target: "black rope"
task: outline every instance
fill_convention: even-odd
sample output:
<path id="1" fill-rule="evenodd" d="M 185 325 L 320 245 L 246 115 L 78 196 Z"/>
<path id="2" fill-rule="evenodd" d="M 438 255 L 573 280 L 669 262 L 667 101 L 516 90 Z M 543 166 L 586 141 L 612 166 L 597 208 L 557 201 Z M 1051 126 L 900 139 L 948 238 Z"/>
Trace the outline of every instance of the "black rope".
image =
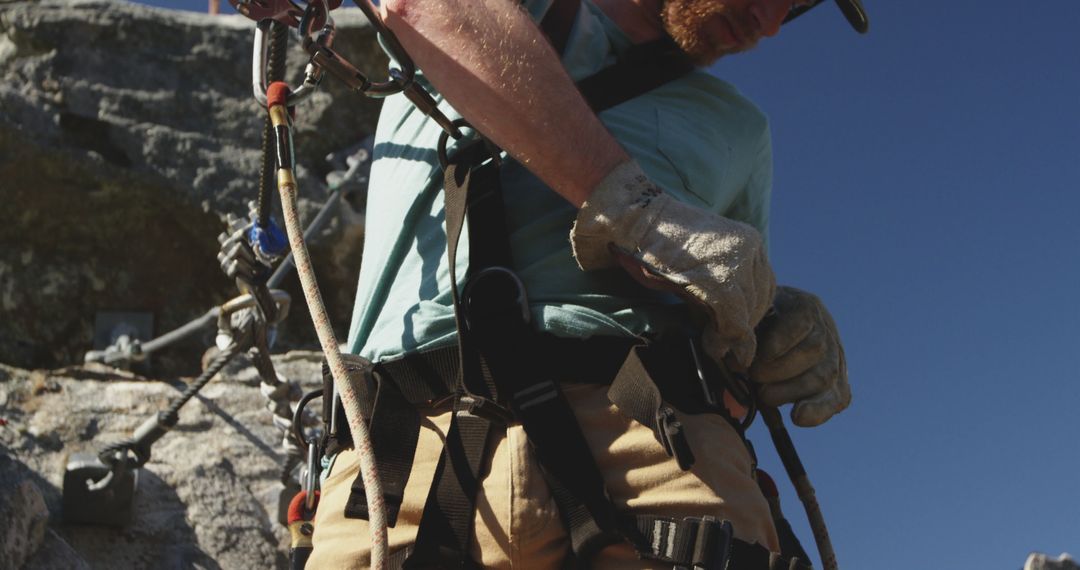
<path id="1" fill-rule="evenodd" d="M 274 129 L 268 114 L 264 119 L 264 124 L 262 144 L 262 166 L 260 174 L 257 208 L 257 223 L 265 228 L 269 222 L 273 194 L 276 189 L 275 177 L 277 168 L 274 149 Z M 268 53 L 267 76 L 267 84 L 277 81 L 283 81 L 285 77 L 288 33 L 288 27 L 276 21 L 271 26 Z"/>

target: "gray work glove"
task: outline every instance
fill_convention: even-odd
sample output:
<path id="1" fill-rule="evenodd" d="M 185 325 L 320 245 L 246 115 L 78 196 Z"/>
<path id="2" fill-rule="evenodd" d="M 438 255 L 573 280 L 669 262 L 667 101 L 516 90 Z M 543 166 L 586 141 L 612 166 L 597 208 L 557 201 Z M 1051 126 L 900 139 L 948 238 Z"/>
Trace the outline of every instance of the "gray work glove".
<path id="1" fill-rule="evenodd" d="M 248 241 L 248 235 L 251 225 L 247 220 L 241 219 L 229 214 L 226 221 L 228 229 L 217 237 L 221 246 L 217 257 L 224 273 L 231 279 L 238 279 L 250 284 L 255 282 L 258 275 L 266 274 L 270 267 L 256 256 Z"/>
<path id="2" fill-rule="evenodd" d="M 794 402 L 791 417 L 796 426 L 809 427 L 820 425 L 849 405 L 851 398 L 844 352 L 835 323 L 825 306 L 815 295 L 791 287 L 781 286 L 777 291 L 773 311 L 758 326 L 758 351 L 750 370 L 750 378 L 759 385 L 758 398 L 763 405 L 773 406 Z"/>
<path id="3" fill-rule="evenodd" d="M 774 296 L 775 280 L 767 259 L 762 238 L 752 227 L 678 201 L 657 188 L 633 160 L 615 168 L 592 193 L 579 212 L 570 237 L 578 264 L 584 271 L 621 265 L 639 280 L 655 288 L 672 290 L 703 309 L 710 323 L 703 336 L 703 348 L 718 363 L 730 352 L 743 367 L 748 367 L 753 359 L 756 345 L 754 328 L 768 310 Z"/>
<path id="4" fill-rule="evenodd" d="M 257 217 L 257 204 L 252 200 L 249 204 L 249 219 L 239 218 L 230 213 L 226 217 L 227 230 L 218 236 L 218 240 L 221 245 L 217 258 L 224 273 L 231 279 L 238 279 L 250 285 L 264 280 L 269 277 L 274 266 L 284 254 L 276 255 L 268 254 L 257 248 L 253 248 L 250 242 L 250 233 Z"/>

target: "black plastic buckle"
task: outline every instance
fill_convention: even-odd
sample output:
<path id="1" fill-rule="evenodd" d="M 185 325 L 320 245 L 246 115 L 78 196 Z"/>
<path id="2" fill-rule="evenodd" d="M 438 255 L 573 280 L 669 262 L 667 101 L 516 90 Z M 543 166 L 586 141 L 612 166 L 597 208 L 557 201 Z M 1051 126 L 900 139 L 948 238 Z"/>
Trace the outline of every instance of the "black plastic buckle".
<path id="1" fill-rule="evenodd" d="M 558 398 L 559 392 L 558 388 L 555 382 L 549 380 L 538 383 L 528 387 L 513 394 L 512 398 L 515 409 L 526 411 L 534 407 Z"/>
<path id="2" fill-rule="evenodd" d="M 482 418 L 490 422 L 502 425 L 507 425 L 514 421 L 514 415 L 511 411 L 489 399 L 474 395 L 463 395 L 458 399 L 458 403 L 455 407 L 455 414 L 462 413 Z"/>
<path id="3" fill-rule="evenodd" d="M 733 528 L 729 521 L 710 516 L 688 517 L 683 519 L 684 523 L 695 524 L 696 528 L 691 564 L 691 568 L 695 570 L 724 570 L 728 568 L 731 556 L 733 539 Z"/>
<path id="4" fill-rule="evenodd" d="M 698 338 L 694 335 L 690 335 L 688 339 L 690 351 L 699 383 L 703 393 L 706 404 L 712 408 L 718 408 L 722 405 L 708 379 L 702 359 L 700 356 L 698 346 Z"/>
<path id="5" fill-rule="evenodd" d="M 684 471 L 689 470 L 695 460 L 694 456 L 687 439 L 682 424 L 677 420 L 673 409 L 668 406 L 662 406 L 656 412 L 656 431 L 665 452 L 676 460 L 680 468 Z"/>

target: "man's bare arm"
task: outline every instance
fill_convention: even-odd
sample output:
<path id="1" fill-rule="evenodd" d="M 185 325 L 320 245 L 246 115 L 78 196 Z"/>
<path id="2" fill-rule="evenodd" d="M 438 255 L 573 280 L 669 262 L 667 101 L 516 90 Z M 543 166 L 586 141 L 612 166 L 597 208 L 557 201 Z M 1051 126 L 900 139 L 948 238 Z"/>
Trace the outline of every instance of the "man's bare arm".
<path id="1" fill-rule="evenodd" d="M 575 206 L 580 206 L 592 190 L 612 169 L 630 158 L 600 122 L 568 77 L 552 47 L 526 12 L 510 0 L 389 0 L 383 4 L 385 24 L 393 31 L 424 74 L 461 115 Z"/>

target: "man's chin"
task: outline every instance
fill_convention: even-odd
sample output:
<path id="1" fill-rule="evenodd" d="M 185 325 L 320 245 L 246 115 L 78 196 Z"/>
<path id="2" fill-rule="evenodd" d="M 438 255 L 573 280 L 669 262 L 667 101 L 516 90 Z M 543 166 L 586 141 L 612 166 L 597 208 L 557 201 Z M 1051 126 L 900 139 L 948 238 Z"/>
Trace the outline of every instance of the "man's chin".
<path id="1" fill-rule="evenodd" d="M 676 39 L 676 43 L 698 67 L 706 67 L 711 65 L 726 56 L 744 52 L 753 46 L 743 47 L 725 47 L 707 44 L 702 42 L 698 42 L 693 44 L 685 45 Z"/>

